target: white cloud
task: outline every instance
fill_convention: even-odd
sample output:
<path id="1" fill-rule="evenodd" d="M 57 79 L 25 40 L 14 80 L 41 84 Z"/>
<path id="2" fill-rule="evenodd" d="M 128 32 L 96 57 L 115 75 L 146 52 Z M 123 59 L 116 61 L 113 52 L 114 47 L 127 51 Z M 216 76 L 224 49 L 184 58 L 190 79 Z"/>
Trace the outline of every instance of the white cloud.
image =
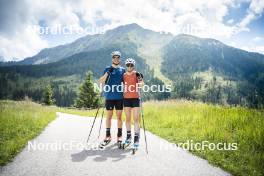
<path id="1" fill-rule="evenodd" d="M 45 20 L 48 26 L 49 25 L 55 25 L 59 24 L 64 25 L 79 25 L 79 19 L 76 14 L 75 12 L 74 5 L 74 1 L 67 1 L 59 0 L 55 1 L 49 0 L 39 0 L 35 1 L 31 1 L 31 5 L 29 8 L 30 12 L 31 10 L 32 17 L 32 21 L 38 24 L 38 20 Z M 76 3 L 78 2 L 77 0 Z"/>
<path id="2" fill-rule="evenodd" d="M 241 46 L 240 48 L 247 51 L 251 52 L 255 52 L 259 53 L 264 54 L 264 46 L 257 46 L 253 45 L 255 46 L 251 45 L 249 46 Z"/>
<path id="3" fill-rule="evenodd" d="M 238 48 L 251 52 L 255 52 L 259 53 L 264 54 L 264 38 L 259 36 L 257 37 L 256 37 L 252 39 L 250 39 L 244 42 L 239 41 L 233 42 L 235 41 L 227 42 L 228 45 Z"/>
<path id="4" fill-rule="evenodd" d="M 260 37 L 258 36 L 254 38 L 251 40 L 254 42 L 259 42 L 264 41 L 264 37 Z"/>
<path id="5" fill-rule="evenodd" d="M 182 1 L 178 0 L 172 1 L 154 1 L 150 0 L 142 1 L 141 0 L 129 1 L 120 0 L 113 3 L 113 1 L 104 1 L 101 0 L 97 1 L 86 1 L 86 5 L 87 11 L 84 11 L 84 15 L 86 20 L 94 25 L 94 20 L 96 12 L 101 11 L 101 18 L 111 21 L 111 24 L 106 25 L 105 29 L 113 28 L 119 25 L 135 22 L 144 27 L 157 31 L 165 31 L 177 34 L 179 33 L 188 26 L 192 25 L 192 28 L 199 29 L 200 33 L 195 33 L 194 35 L 210 37 L 217 37 L 219 38 L 231 36 L 235 28 L 223 24 L 223 18 L 228 12 L 228 7 L 233 4 L 233 0 L 213 1 L 208 1 L 204 0 L 200 1 L 188 0 Z"/>
<path id="6" fill-rule="evenodd" d="M 229 24 L 233 24 L 234 23 L 234 19 L 230 19 L 226 22 Z"/>
<path id="7" fill-rule="evenodd" d="M 247 25 L 249 25 L 251 21 L 256 19 L 260 17 L 261 16 L 264 9 L 264 1 L 262 0 L 252 0 L 250 4 L 249 9 L 247 11 L 247 15 L 242 20 L 239 24 L 238 26 L 244 30 L 249 31 L 249 28 L 248 30 Z"/>
<path id="8" fill-rule="evenodd" d="M 256 46 L 254 50 L 253 48 L 253 51 L 258 52 L 264 54 L 264 46 Z"/>
<path id="9" fill-rule="evenodd" d="M 6 61 L 7 60 L 15 60 L 27 57 L 37 53 L 38 52 L 42 49 L 49 46 L 45 40 L 42 40 L 36 32 L 37 31 L 29 30 L 25 29 L 25 30 L 19 32 L 21 33 L 17 33 L 13 36 L 9 38 L 0 36 L 0 47 L 1 45 L 0 51 L 0 55 L 4 57 Z"/>
<path id="10" fill-rule="evenodd" d="M 0 43 L 1 45 L 0 54 L 9 59 L 16 57 L 21 59 L 34 54 L 44 47 L 51 46 L 44 38 L 33 32 L 32 35 L 25 31 L 24 27 L 31 25 L 38 25 L 40 19 L 47 25 L 51 26 L 60 24 L 65 26 L 69 25 L 76 26 L 81 28 L 80 24 L 82 20 L 87 24 L 92 25 L 93 28 L 103 28 L 104 30 L 111 29 L 120 25 L 132 23 L 136 23 L 146 28 L 156 31 L 163 31 L 170 32 L 174 34 L 187 33 L 202 37 L 208 37 L 228 41 L 232 35 L 236 34 L 239 30 L 237 25 L 230 19 L 227 26 L 224 22 L 224 17 L 229 13 L 230 7 L 239 7 L 241 0 L 199 0 L 201 1 L 193 0 L 144 0 L 146 1 L 138 0 L 129 1 L 127 0 L 117 0 L 113 1 L 101 0 L 93 1 L 95 0 L 60 0 L 56 1 L 50 0 L 38 0 L 34 1 L 24 0 L 27 7 L 26 9 L 27 12 L 22 22 L 18 23 L 20 26 L 12 36 L 0 35 Z M 263 3 L 259 0 L 253 0 L 250 6 L 247 17 L 239 25 L 246 26 L 250 21 L 263 11 Z M 94 30 L 95 31 L 101 31 L 102 29 Z"/>
<path id="11" fill-rule="evenodd" d="M 19 5 L 23 4 L 26 8 L 22 10 L 26 12 L 26 13 L 21 14 L 20 11 L 18 15 L 22 15 L 24 17 L 18 18 L 6 28 L 7 29 L 0 34 L 0 56 L 2 56 L 7 60 L 11 60 L 22 59 L 36 54 L 42 49 L 50 46 L 46 40 L 30 27 L 38 27 L 39 20 L 45 21 L 46 25 L 51 26 L 56 25 L 60 25 L 64 26 L 71 25 L 79 26 L 79 19 L 73 9 L 70 1 L 65 2 L 61 0 L 62 1 L 56 1 L 48 0 L 50 1 L 41 0 L 35 1 L 23 0 L 19 2 Z M 5 11 L 4 16 L 11 17 L 13 16 L 13 12 Z M 10 33 L 8 29 L 14 26 L 12 29 L 12 33 Z"/>

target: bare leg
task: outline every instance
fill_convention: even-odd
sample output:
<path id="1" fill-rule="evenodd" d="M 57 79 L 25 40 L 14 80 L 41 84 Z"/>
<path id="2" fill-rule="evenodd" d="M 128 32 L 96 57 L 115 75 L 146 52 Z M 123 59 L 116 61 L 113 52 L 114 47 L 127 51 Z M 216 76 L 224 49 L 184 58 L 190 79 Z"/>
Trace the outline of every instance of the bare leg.
<path id="1" fill-rule="evenodd" d="M 117 122 L 118 129 L 117 134 L 117 143 L 121 145 L 122 139 L 122 110 L 116 110 Z M 121 147 L 120 145 L 119 147 Z"/>
<path id="2" fill-rule="evenodd" d="M 138 133 L 139 135 L 140 131 L 140 107 L 135 107 L 133 108 L 132 108 L 134 123 L 134 129 L 135 133 Z"/>
<path id="3" fill-rule="evenodd" d="M 107 110 L 106 119 L 106 136 L 104 140 L 104 141 L 108 141 L 111 140 L 111 121 L 113 113 L 113 110 Z"/>
<path id="4" fill-rule="evenodd" d="M 113 114 L 113 110 L 107 110 L 106 123 L 106 128 L 111 128 L 111 121 Z"/>
<path id="5" fill-rule="evenodd" d="M 127 131 L 131 131 L 131 108 L 129 107 L 125 107 L 124 109 L 126 117 L 126 129 Z"/>
<path id="6" fill-rule="evenodd" d="M 116 110 L 117 122 L 117 124 L 118 128 L 122 128 L 122 110 Z"/>

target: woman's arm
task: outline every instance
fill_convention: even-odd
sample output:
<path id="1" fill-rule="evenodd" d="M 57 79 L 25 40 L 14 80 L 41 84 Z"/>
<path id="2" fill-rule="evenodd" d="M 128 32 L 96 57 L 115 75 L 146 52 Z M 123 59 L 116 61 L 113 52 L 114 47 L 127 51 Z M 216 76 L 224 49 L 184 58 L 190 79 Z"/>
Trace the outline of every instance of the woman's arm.
<path id="1" fill-rule="evenodd" d="M 144 85 L 143 74 L 138 72 L 136 72 L 137 80 L 138 78 L 138 83 L 139 87 L 145 86 Z"/>

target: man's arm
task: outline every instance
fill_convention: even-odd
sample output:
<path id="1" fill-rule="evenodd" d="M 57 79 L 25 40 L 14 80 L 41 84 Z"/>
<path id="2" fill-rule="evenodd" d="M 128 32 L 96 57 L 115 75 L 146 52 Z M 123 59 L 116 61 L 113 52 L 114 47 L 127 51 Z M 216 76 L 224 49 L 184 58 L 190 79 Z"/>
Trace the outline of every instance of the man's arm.
<path id="1" fill-rule="evenodd" d="M 107 79 L 109 74 L 110 75 L 112 73 L 114 68 L 112 67 L 110 67 L 104 74 L 103 76 L 99 78 L 99 82 L 102 84 L 106 84 L 105 83 Z"/>
<path id="2" fill-rule="evenodd" d="M 108 72 L 106 72 L 103 76 L 99 78 L 99 82 L 102 84 L 104 84 L 108 76 Z"/>

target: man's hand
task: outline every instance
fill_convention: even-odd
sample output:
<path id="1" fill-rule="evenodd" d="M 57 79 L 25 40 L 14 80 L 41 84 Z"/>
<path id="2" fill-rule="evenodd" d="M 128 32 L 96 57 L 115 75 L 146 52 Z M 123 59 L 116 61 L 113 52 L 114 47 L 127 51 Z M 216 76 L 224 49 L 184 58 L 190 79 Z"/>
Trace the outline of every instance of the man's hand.
<path id="1" fill-rule="evenodd" d="M 142 80 L 143 78 L 143 74 L 139 72 L 136 72 L 136 76 L 138 80 Z"/>
<path id="2" fill-rule="evenodd" d="M 111 66 L 108 70 L 107 72 L 109 76 L 112 72 L 113 72 L 114 68 Z"/>

